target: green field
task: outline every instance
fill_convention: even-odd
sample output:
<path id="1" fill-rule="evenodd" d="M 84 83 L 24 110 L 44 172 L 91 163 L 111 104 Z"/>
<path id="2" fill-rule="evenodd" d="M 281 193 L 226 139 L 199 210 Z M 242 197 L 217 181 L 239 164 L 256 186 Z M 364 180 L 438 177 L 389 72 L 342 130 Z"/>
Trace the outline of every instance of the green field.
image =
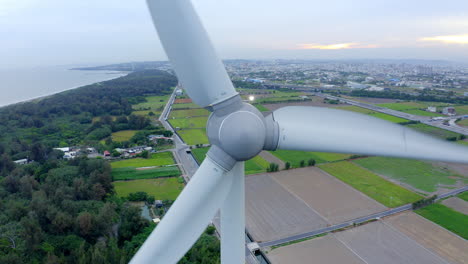
<path id="1" fill-rule="evenodd" d="M 145 116 L 149 115 L 150 112 L 152 112 L 156 115 L 158 115 L 162 112 L 160 111 L 144 110 L 140 110 L 138 111 L 133 111 L 132 114 L 137 115 Z"/>
<path id="2" fill-rule="evenodd" d="M 121 142 L 130 140 L 135 134 L 138 131 L 134 130 L 124 130 L 116 132 L 115 132 L 111 134 L 112 140 L 117 142 Z"/>
<path id="3" fill-rule="evenodd" d="M 185 103 L 183 104 L 173 104 L 172 107 L 174 109 L 186 109 L 199 108 L 201 107 L 193 103 Z"/>
<path id="4" fill-rule="evenodd" d="M 170 95 L 166 95 L 162 96 L 151 96 L 144 98 L 148 101 L 131 106 L 135 110 L 146 110 L 159 111 L 163 110 L 164 106 L 166 105 L 167 101 L 170 97 Z"/>
<path id="5" fill-rule="evenodd" d="M 160 167 L 149 169 L 140 170 L 134 167 L 117 168 L 113 169 L 111 174 L 113 181 L 124 180 L 147 179 L 163 177 L 167 177 L 180 176 L 181 174 L 177 166 L 172 166 L 168 167 Z"/>
<path id="6" fill-rule="evenodd" d="M 308 159 L 314 159 L 318 165 L 320 163 L 343 160 L 348 158 L 352 155 L 348 154 L 329 153 L 319 152 L 306 152 L 302 151 L 284 150 L 277 150 L 275 151 L 271 151 L 271 153 L 280 159 L 285 162 L 290 162 L 292 168 L 296 168 L 300 166 L 300 161 L 303 160 L 307 163 Z"/>
<path id="7" fill-rule="evenodd" d="M 169 152 L 152 153 L 150 158 L 146 159 L 142 158 L 136 158 L 124 160 L 113 162 L 111 162 L 111 165 L 112 169 L 130 167 L 136 168 L 143 167 L 157 166 L 170 165 L 174 164 L 175 162 L 171 152 L 167 151 Z"/>
<path id="8" fill-rule="evenodd" d="M 391 122 L 396 123 L 408 122 L 409 120 L 390 115 L 378 112 L 373 111 L 369 109 L 359 107 L 355 106 L 342 106 L 335 108 L 338 109 L 355 112 L 364 114 L 372 116 L 377 118 L 386 120 Z"/>
<path id="9" fill-rule="evenodd" d="M 418 109 L 410 109 L 412 110 L 407 110 L 401 111 L 410 114 L 421 116 L 426 116 L 433 117 L 444 116 L 444 115 L 437 113 L 430 112 Z"/>
<path id="10" fill-rule="evenodd" d="M 198 109 L 179 110 L 175 110 L 170 112 L 169 119 L 176 118 L 183 118 L 199 116 L 209 116 L 210 112 L 209 111 L 205 109 L 197 108 Z"/>
<path id="11" fill-rule="evenodd" d="M 351 105 L 347 106 L 340 106 L 335 108 L 337 109 L 349 111 L 365 114 L 369 114 L 376 113 L 373 111 L 368 109 L 355 106 Z"/>
<path id="12" fill-rule="evenodd" d="M 459 212 L 452 209 L 441 204 L 433 204 L 426 207 L 416 210 L 415 212 L 433 222 L 443 227 L 460 236 L 465 239 L 468 239 L 468 215 Z"/>
<path id="13" fill-rule="evenodd" d="M 360 191 L 384 205 L 388 207 L 395 207 L 414 202 L 422 198 L 423 197 L 408 190 L 400 186 L 390 182 L 382 178 L 368 170 L 361 167 L 353 163 L 345 161 L 318 165 L 320 168 Z"/>
<path id="14" fill-rule="evenodd" d="M 271 111 L 269 109 L 264 106 L 260 104 L 253 104 L 259 111 L 263 112 L 267 111 Z"/>
<path id="15" fill-rule="evenodd" d="M 409 127 L 424 133 L 437 137 L 444 139 L 448 137 L 455 137 L 459 136 L 459 134 L 443 129 L 419 123 L 420 124 L 411 124 L 406 126 Z"/>
<path id="16" fill-rule="evenodd" d="M 415 160 L 394 158 L 382 157 L 371 157 L 367 158 L 354 160 L 353 162 L 373 172 L 399 181 L 408 184 L 417 189 L 428 192 L 436 192 L 438 184 L 451 185 L 456 184 L 456 179 L 449 178 L 452 176 L 458 176 L 457 174 L 445 168 L 435 166 L 426 162 Z"/>
<path id="17" fill-rule="evenodd" d="M 175 200 L 183 188 L 184 184 L 179 182 L 177 177 L 173 177 L 171 178 L 145 179 L 140 180 L 126 181 L 122 181 L 114 182 L 115 191 L 119 197 L 127 197 L 131 193 L 140 192 L 145 192 L 153 196 L 158 200 Z"/>
<path id="18" fill-rule="evenodd" d="M 253 158 L 252 159 L 245 162 L 245 175 L 260 173 L 266 172 L 266 170 L 269 165 L 268 161 L 264 160 L 261 156 L 257 156 Z M 203 161 L 209 148 L 204 147 L 206 148 L 198 148 L 192 149 L 192 154 L 199 164 Z"/>
<path id="19" fill-rule="evenodd" d="M 459 115 L 464 115 L 468 114 L 468 105 L 458 105 L 460 106 L 455 106 L 456 113 Z"/>
<path id="20" fill-rule="evenodd" d="M 183 130 L 178 130 L 177 132 L 185 143 L 189 145 L 203 144 L 207 144 L 209 143 L 208 139 L 206 135 L 206 130 L 204 129 L 181 129 Z"/>
<path id="21" fill-rule="evenodd" d="M 466 192 L 461 193 L 458 195 L 457 195 L 459 198 L 464 200 L 468 202 L 468 191 L 464 191 Z"/>
<path id="22" fill-rule="evenodd" d="M 468 128 L 468 119 L 464 119 L 457 122 L 457 124 L 461 126 L 467 126 Z"/>
<path id="23" fill-rule="evenodd" d="M 413 109 L 422 109 L 427 108 L 426 104 L 424 104 L 416 102 L 400 102 L 396 103 L 391 103 L 377 104 L 377 106 L 383 107 L 394 110 L 399 111 L 401 111 Z"/>
<path id="24" fill-rule="evenodd" d="M 169 123 L 175 128 L 180 128 L 184 129 L 189 128 L 205 128 L 208 118 L 207 116 L 203 116 L 199 117 L 187 118 L 171 119 L 168 119 Z"/>

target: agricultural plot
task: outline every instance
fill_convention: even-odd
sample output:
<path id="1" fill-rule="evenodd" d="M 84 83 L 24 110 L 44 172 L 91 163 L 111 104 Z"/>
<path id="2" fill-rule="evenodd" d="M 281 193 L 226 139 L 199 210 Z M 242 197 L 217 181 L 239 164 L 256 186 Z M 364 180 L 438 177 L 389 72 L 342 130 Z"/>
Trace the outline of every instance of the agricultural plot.
<path id="1" fill-rule="evenodd" d="M 162 111 L 167 101 L 170 97 L 170 95 L 166 95 L 162 96 L 151 96 L 144 98 L 148 101 L 145 102 L 133 105 L 132 106 L 133 109 L 138 111 L 139 110 Z"/>
<path id="2" fill-rule="evenodd" d="M 207 116 L 202 116 L 200 117 L 185 118 L 173 119 L 168 119 L 169 123 L 175 128 L 188 129 L 201 128 L 205 128 L 208 118 Z"/>
<path id="3" fill-rule="evenodd" d="M 418 123 L 420 124 L 411 124 L 406 126 L 409 127 L 424 133 L 437 137 L 444 139 L 448 138 L 449 137 L 457 137 L 460 135 L 459 134 L 443 129 L 442 129 L 424 124 Z"/>
<path id="4" fill-rule="evenodd" d="M 305 152 L 301 151 L 283 150 L 278 150 L 269 152 L 280 159 L 285 162 L 290 162 L 291 166 L 295 168 L 300 167 L 300 162 L 304 159 L 306 166 L 309 159 L 314 159 L 317 164 L 322 163 L 347 159 L 352 155 L 348 154 L 328 153 L 320 152 Z"/>
<path id="5" fill-rule="evenodd" d="M 466 215 L 468 215 L 468 202 L 464 200 L 457 197 L 450 197 L 450 198 L 443 200 L 441 203 L 446 206 L 453 209 Z"/>
<path id="6" fill-rule="evenodd" d="M 458 121 L 456 124 L 460 126 L 468 127 L 468 119 L 465 119 Z"/>
<path id="7" fill-rule="evenodd" d="M 249 232 L 255 241 L 269 241 L 286 237 L 291 235 L 300 234 L 312 230 L 324 227 L 327 225 L 326 221 L 314 212 L 309 206 L 292 194 L 274 180 L 268 174 L 260 174 L 246 177 L 246 225 Z"/>
<path id="8" fill-rule="evenodd" d="M 270 110 L 261 104 L 253 104 L 258 110 L 262 112 L 266 112 L 270 111 Z"/>
<path id="9" fill-rule="evenodd" d="M 342 106 L 344 107 L 340 107 L 336 108 L 338 109 L 355 112 L 364 114 L 372 116 L 381 119 L 396 123 L 408 122 L 409 120 L 394 116 L 378 112 L 368 109 L 355 106 Z"/>
<path id="10" fill-rule="evenodd" d="M 414 202 L 422 198 L 423 197 L 410 191 L 400 186 L 390 182 L 378 176 L 370 171 L 350 162 L 344 161 L 324 164 L 319 165 L 320 168 L 360 191 L 384 205 L 388 207 L 395 207 Z"/>
<path id="11" fill-rule="evenodd" d="M 458 115 L 467 115 L 468 113 L 468 105 L 458 105 L 460 106 L 455 106 L 455 110 Z"/>
<path id="12" fill-rule="evenodd" d="M 410 238 L 414 240 L 426 248 L 434 252 L 440 256 L 453 263 L 460 264 L 465 263 L 468 259 L 468 242 L 439 226 L 412 212 L 405 212 L 407 213 L 398 214 L 385 219 L 385 223 L 389 224 Z"/>
<path id="13" fill-rule="evenodd" d="M 414 115 L 422 116 L 435 117 L 444 116 L 444 115 L 437 113 L 436 113 L 425 111 L 418 109 L 411 109 L 409 110 L 405 110 L 401 112 L 403 112 Z"/>
<path id="14" fill-rule="evenodd" d="M 171 166 L 167 167 L 147 168 L 133 168 L 135 167 L 118 168 L 112 169 L 112 173 L 111 173 L 113 181 L 124 180 L 148 179 L 164 177 L 172 177 L 181 175 L 180 171 L 177 166 Z"/>
<path id="15" fill-rule="evenodd" d="M 421 116 L 429 116 L 434 117 L 439 116 L 443 116 L 442 114 L 429 112 L 424 110 L 425 109 L 429 106 L 443 107 L 447 105 L 447 104 L 436 103 L 424 102 L 398 102 L 400 103 L 396 103 L 378 104 L 378 106 L 379 106 L 387 108 L 394 110 L 411 114 Z"/>
<path id="16" fill-rule="evenodd" d="M 199 108 L 201 107 L 193 103 L 182 103 L 180 104 L 174 104 L 172 105 L 172 109 L 176 110 L 179 109 L 179 110 L 186 109 L 190 109 Z"/>
<path id="17" fill-rule="evenodd" d="M 198 109 L 177 110 L 171 111 L 169 117 L 169 119 L 178 118 L 184 118 L 202 116 L 209 116 L 210 112 L 208 110 L 200 108 L 196 108 Z"/>
<path id="18" fill-rule="evenodd" d="M 310 167 L 278 172 L 270 175 L 289 191 L 306 203 L 331 224 L 335 224 L 386 210 L 387 208 L 366 196 L 343 182 L 315 167 Z"/>
<path id="19" fill-rule="evenodd" d="M 272 264 L 288 264 L 292 263 L 299 264 L 308 264 L 312 263 L 329 264 L 336 264 L 340 263 L 353 264 L 366 264 L 361 259 L 348 249 L 332 235 L 328 235 L 323 237 L 320 237 L 286 246 L 275 249 L 268 253 L 268 257 Z"/>
<path id="20" fill-rule="evenodd" d="M 314 96 L 309 96 L 309 100 L 305 101 L 301 101 L 284 103 L 279 103 L 263 104 L 263 107 L 264 106 L 271 111 L 273 111 L 286 106 L 308 106 L 329 107 L 334 107 L 345 106 L 345 104 L 331 104 L 325 103 L 323 98 Z"/>
<path id="21" fill-rule="evenodd" d="M 409 185 L 414 188 L 427 192 L 435 192 L 440 184 L 447 185 L 452 185 L 456 184 L 458 178 L 463 177 L 443 167 L 439 167 L 426 162 L 416 160 L 382 157 L 372 157 L 368 158 L 353 160 L 353 162 L 373 172 Z"/>
<path id="22" fill-rule="evenodd" d="M 113 162 L 111 164 L 112 169 L 130 167 L 138 168 L 140 167 L 161 166 L 166 165 L 170 165 L 175 163 L 172 153 L 173 152 L 162 152 L 158 153 L 155 153 L 151 154 L 151 157 L 147 159 L 141 158 L 136 158 L 124 160 Z"/>
<path id="23" fill-rule="evenodd" d="M 269 164 L 266 160 L 259 156 L 257 156 L 245 162 L 245 174 L 247 175 L 260 173 L 265 172 Z M 192 149 L 192 153 L 195 158 L 200 165 L 203 160 L 204 160 L 207 152 L 209 148 L 194 148 L 196 149 Z"/>
<path id="24" fill-rule="evenodd" d="M 145 116 L 149 115 L 150 112 L 152 112 L 156 115 L 158 115 L 162 112 L 160 111 L 144 110 L 140 110 L 138 111 L 132 111 L 132 114 L 136 115 Z"/>
<path id="25" fill-rule="evenodd" d="M 184 187 L 183 183 L 184 182 L 175 177 L 170 178 L 146 179 L 139 180 L 127 181 L 122 181 L 114 182 L 115 191 L 119 197 L 127 197 L 130 193 L 141 192 L 145 192 L 153 196 L 158 200 L 175 200 Z"/>
<path id="26" fill-rule="evenodd" d="M 183 130 L 178 130 L 177 133 L 182 139 L 186 144 L 190 145 L 203 144 L 207 144 L 209 143 L 208 139 L 206 135 L 206 130 L 204 129 L 181 129 Z"/>
<path id="27" fill-rule="evenodd" d="M 428 250 L 415 241 L 406 236 L 392 227 L 380 221 L 378 221 L 341 232 L 335 233 L 335 237 L 349 249 L 367 263 L 392 264 L 398 263 L 401 264 L 434 264 L 447 263 L 444 259 Z"/>
<path id="28" fill-rule="evenodd" d="M 423 208 L 416 210 L 415 212 L 433 222 L 449 230 L 465 239 L 468 239 L 468 215 L 463 214 L 448 207 L 444 205 L 438 203 L 436 204 L 432 204 Z"/>
<path id="29" fill-rule="evenodd" d="M 468 202 L 468 191 L 466 191 L 464 192 L 459 194 L 458 197 L 463 200 Z"/>
<path id="30" fill-rule="evenodd" d="M 120 142 L 127 141 L 131 139 L 135 134 L 138 131 L 136 130 L 123 130 L 121 131 L 115 132 L 111 134 L 111 137 L 113 141 Z"/>

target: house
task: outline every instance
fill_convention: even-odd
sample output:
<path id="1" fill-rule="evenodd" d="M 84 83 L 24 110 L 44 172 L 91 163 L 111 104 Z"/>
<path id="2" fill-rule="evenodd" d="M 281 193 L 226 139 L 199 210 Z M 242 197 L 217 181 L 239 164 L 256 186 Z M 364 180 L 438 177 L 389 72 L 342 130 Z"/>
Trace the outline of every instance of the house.
<path id="1" fill-rule="evenodd" d="M 442 112 L 443 114 L 451 116 L 456 115 L 456 112 L 454 107 L 445 107 Z"/>
<path id="2" fill-rule="evenodd" d="M 110 152 L 106 150 L 105 152 L 104 150 L 104 156 L 106 157 L 110 157 L 111 155 L 111 153 Z"/>
<path id="3" fill-rule="evenodd" d="M 14 163 L 18 165 L 24 165 L 28 164 L 28 159 L 21 159 L 19 160 L 15 160 Z"/>
<path id="4" fill-rule="evenodd" d="M 437 107 L 433 106 L 429 106 L 427 109 L 428 112 L 436 113 L 437 111 Z"/>
<path id="5" fill-rule="evenodd" d="M 154 205 L 156 208 L 159 208 L 164 206 L 164 202 L 163 204 L 162 200 L 155 200 Z"/>
<path id="6" fill-rule="evenodd" d="M 176 96 L 180 96 L 183 95 L 183 90 L 181 89 L 177 89 L 175 92 Z"/>

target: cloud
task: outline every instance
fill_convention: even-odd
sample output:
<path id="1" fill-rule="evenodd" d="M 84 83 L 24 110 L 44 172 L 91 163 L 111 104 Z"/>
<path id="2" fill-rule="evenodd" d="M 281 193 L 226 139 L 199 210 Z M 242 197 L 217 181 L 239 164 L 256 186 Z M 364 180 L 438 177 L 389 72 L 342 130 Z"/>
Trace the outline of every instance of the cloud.
<path id="1" fill-rule="evenodd" d="M 313 43 L 311 44 L 301 44 L 297 45 L 297 49 L 312 49 L 329 50 L 350 49 L 371 48 L 375 48 L 378 46 L 376 45 L 363 45 L 359 43 L 345 43 L 329 44 L 325 45 Z"/>
<path id="2" fill-rule="evenodd" d="M 427 37 L 421 38 L 420 41 L 439 42 L 445 43 L 448 44 L 468 44 L 468 34 L 463 34 L 465 35 L 449 35 L 443 36 Z"/>

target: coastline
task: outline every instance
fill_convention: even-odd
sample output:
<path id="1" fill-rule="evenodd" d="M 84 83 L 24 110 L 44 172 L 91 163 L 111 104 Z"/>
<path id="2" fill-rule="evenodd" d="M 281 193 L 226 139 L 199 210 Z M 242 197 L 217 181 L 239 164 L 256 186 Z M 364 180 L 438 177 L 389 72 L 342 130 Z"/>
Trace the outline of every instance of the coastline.
<path id="1" fill-rule="evenodd" d="M 85 84 L 76 85 L 69 88 L 62 89 L 49 93 L 39 96 L 34 97 L 29 99 L 22 100 L 15 102 L 9 103 L 4 105 L 0 105 L 0 110 L 6 107 L 15 105 L 20 104 L 32 102 L 39 101 L 49 97 L 66 91 L 75 89 L 89 85 L 96 84 L 102 82 L 111 80 L 126 76 L 132 72 L 130 71 L 121 71 L 99 70 L 94 70 L 92 71 L 101 72 L 105 72 L 104 74 L 108 75 L 110 77 L 99 81 L 95 81 Z M 85 71 L 79 70 L 78 70 L 66 69 L 70 71 L 84 72 Z"/>

